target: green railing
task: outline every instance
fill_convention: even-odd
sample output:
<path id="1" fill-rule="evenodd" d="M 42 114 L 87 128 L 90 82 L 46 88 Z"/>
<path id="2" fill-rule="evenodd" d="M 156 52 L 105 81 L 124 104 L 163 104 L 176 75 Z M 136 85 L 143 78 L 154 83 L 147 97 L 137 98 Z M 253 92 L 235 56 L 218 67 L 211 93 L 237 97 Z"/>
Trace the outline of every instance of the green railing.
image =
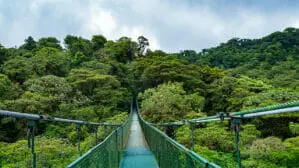
<path id="1" fill-rule="evenodd" d="M 102 148 L 109 149 L 108 152 L 104 153 L 103 157 L 108 159 L 100 159 L 107 165 L 111 165 L 108 167 L 117 167 L 114 162 L 120 157 L 118 153 L 112 151 L 121 151 L 127 141 L 129 122 L 130 120 L 123 124 L 118 124 L 100 123 L 77 120 L 72 120 L 61 118 L 59 118 L 43 115 L 23 113 L 0 110 L 0 116 L 13 121 L 21 127 L 26 127 L 25 131 L 27 139 L 22 139 L 10 146 L 9 151 L 0 150 L 0 168 L 21 167 L 31 168 L 42 167 L 65 167 L 77 158 L 76 163 L 72 164 L 75 167 L 86 167 L 86 165 L 82 166 L 89 158 L 90 163 L 92 166 L 94 161 L 96 165 L 99 160 L 94 160 L 96 158 L 93 151 L 99 152 Z M 59 134 L 65 134 L 65 132 L 75 133 L 72 143 L 67 137 L 62 138 Z M 113 132 L 105 138 L 105 141 L 99 144 L 98 141 L 108 134 L 108 130 Z M 9 143 L 0 142 L 0 149 L 6 145 Z M 88 134 L 85 138 L 88 139 L 83 141 L 84 137 L 82 137 L 83 131 Z M 98 135 L 99 126 L 102 131 L 100 138 Z M 87 154 L 84 155 L 85 157 L 79 157 L 88 150 Z M 62 130 L 62 132 L 55 132 L 58 130 Z M 50 127 L 51 132 L 47 132 Z M 117 127 L 117 130 L 111 131 Z"/>
<path id="2" fill-rule="evenodd" d="M 97 168 L 101 167 L 106 168 L 115 168 L 119 167 L 119 165 L 123 149 L 125 148 L 128 139 L 129 133 L 129 129 L 132 119 L 133 106 L 132 108 L 131 106 L 131 112 L 128 121 L 113 131 L 99 144 L 95 146 L 82 156 L 75 161 L 66 167 L 69 168 Z"/>
<path id="3" fill-rule="evenodd" d="M 160 168 L 179 168 L 183 167 L 190 168 L 199 168 L 203 167 L 212 168 L 221 168 L 214 163 L 208 161 L 197 154 L 178 143 L 169 137 L 164 133 L 144 120 L 140 115 L 138 104 L 136 100 L 136 106 L 138 114 L 139 119 L 146 139 L 151 150 L 154 153 Z"/>
<path id="4" fill-rule="evenodd" d="M 231 120 L 231 125 L 234 131 L 235 141 L 235 145 L 238 163 L 238 167 L 240 168 L 242 167 L 241 160 L 241 156 L 238 143 L 239 143 L 239 134 L 241 126 L 242 120 L 246 120 L 246 119 L 259 117 L 267 115 L 282 114 L 286 113 L 299 112 L 299 102 L 298 100 L 296 101 L 288 102 L 286 103 L 269 106 L 254 109 L 238 111 L 239 112 L 226 112 L 228 113 L 221 112 L 216 115 L 212 116 L 203 117 L 195 119 L 179 121 L 175 122 L 161 123 L 155 124 L 151 123 L 147 123 L 154 126 L 171 127 L 176 127 L 188 124 L 190 125 L 191 132 L 192 148 L 190 149 L 194 150 L 195 141 L 194 132 L 196 124 L 204 123 L 207 122 L 220 121 L 227 120 Z"/>

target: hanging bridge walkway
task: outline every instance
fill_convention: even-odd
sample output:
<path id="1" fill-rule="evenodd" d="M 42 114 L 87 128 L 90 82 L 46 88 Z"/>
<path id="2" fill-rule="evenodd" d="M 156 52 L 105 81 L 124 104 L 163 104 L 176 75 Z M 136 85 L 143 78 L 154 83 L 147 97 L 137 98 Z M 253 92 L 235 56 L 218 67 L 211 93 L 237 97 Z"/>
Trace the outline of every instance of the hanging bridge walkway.
<path id="1" fill-rule="evenodd" d="M 175 122 L 155 124 L 145 121 L 140 115 L 137 100 L 132 105 L 128 121 L 122 124 L 100 123 L 76 120 L 72 120 L 41 115 L 6 111 L 0 109 L 0 116 L 5 117 L 20 118 L 27 121 L 26 131 L 28 139 L 28 145 L 31 156 L 30 162 L 25 165 L 21 165 L 18 167 L 55 167 L 55 165 L 47 165 L 39 164 L 39 157 L 36 153 L 35 148 L 35 129 L 40 121 L 48 123 L 52 122 L 57 123 L 70 123 L 76 125 L 77 139 L 77 147 L 80 156 L 66 167 L 69 168 L 124 168 L 179 168 L 183 167 L 192 168 L 206 167 L 213 168 L 219 168 L 217 164 L 210 162 L 193 151 L 195 142 L 194 133 L 194 129 L 196 124 L 215 121 L 231 120 L 232 126 L 235 133 L 235 144 L 238 162 L 238 167 L 242 167 L 240 153 L 238 147 L 240 126 L 243 119 L 253 118 L 273 114 L 277 114 L 293 112 L 299 112 L 299 101 L 249 110 L 229 113 L 218 113 L 217 115 L 194 119 Z M 180 126 L 185 124 L 189 124 L 191 130 L 192 150 L 188 149 L 171 138 L 155 126 Z M 81 130 L 84 125 L 95 128 L 95 146 L 82 155 L 80 145 L 80 140 Z M 98 128 L 103 126 L 106 131 L 106 127 L 116 128 L 99 143 L 98 132 Z M 0 168 L 10 167 L 5 165 L 6 160 L 0 156 Z"/>
<path id="2" fill-rule="evenodd" d="M 135 110 L 134 111 L 132 117 L 132 122 L 131 124 L 129 137 L 127 145 L 123 153 L 123 157 L 121 161 L 120 167 L 123 168 L 136 168 L 140 167 L 145 168 L 155 168 L 159 167 L 154 156 L 150 149 L 149 149 L 141 128 L 137 114 Z"/>

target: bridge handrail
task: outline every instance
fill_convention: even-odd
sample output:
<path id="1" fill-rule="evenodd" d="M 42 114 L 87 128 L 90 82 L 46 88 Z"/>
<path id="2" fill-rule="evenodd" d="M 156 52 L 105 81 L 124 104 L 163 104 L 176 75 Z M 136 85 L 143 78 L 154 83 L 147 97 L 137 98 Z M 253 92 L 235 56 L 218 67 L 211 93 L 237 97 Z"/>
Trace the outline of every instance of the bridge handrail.
<path id="1" fill-rule="evenodd" d="M 192 145 L 192 150 L 194 150 L 194 146 L 195 142 L 194 137 L 194 125 L 198 123 L 202 123 L 214 121 L 231 120 L 232 120 L 232 125 L 234 129 L 235 135 L 235 144 L 238 162 L 238 167 L 242 167 L 241 164 L 241 159 L 240 152 L 238 147 L 239 139 L 239 134 L 241 122 L 242 119 L 259 117 L 262 116 L 267 115 L 278 114 L 294 112 L 299 112 L 299 100 L 295 101 L 281 104 L 263 107 L 249 110 L 244 110 L 236 112 L 230 112 L 226 113 L 224 112 L 220 112 L 216 115 L 212 116 L 203 117 L 195 119 L 178 121 L 174 122 L 160 123 L 155 124 L 153 123 L 148 123 L 148 124 L 156 126 L 179 126 L 183 125 L 187 123 L 190 124 L 191 133 Z"/>
<path id="2" fill-rule="evenodd" d="M 157 159 L 159 166 L 163 168 L 164 167 L 185 167 L 182 165 L 187 165 L 191 167 L 195 167 L 202 166 L 200 167 L 220 168 L 219 166 L 212 162 L 208 161 L 191 150 L 190 150 L 174 140 L 169 137 L 163 132 L 157 128 L 152 125 L 153 124 L 146 121 L 141 117 L 137 100 L 136 99 L 136 104 L 138 116 L 146 138 L 150 148 L 154 153 Z M 167 151 L 163 151 L 166 152 L 170 152 L 166 155 L 164 155 L 163 152 L 159 153 L 159 150 L 165 147 L 166 144 L 167 149 L 172 148 L 171 150 L 177 150 L 171 152 Z M 159 138 L 157 137 L 162 137 L 164 142 L 158 142 L 155 144 L 154 140 L 158 141 L 157 140 L 152 138 Z M 178 154 L 182 156 L 174 156 L 176 151 L 178 153 L 184 153 L 182 154 L 184 155 Z M 185 160 L 182 162 L 178 161 L 182 158 L 180 157 L 185 157 Z M 164 144 L 164 147 L 162 146 L 157 146 L 160 144 Z M 149 131 L 151 131 L 151 135 L 149 135 Z M 161 158 L 159 158 L 163 155 L 165 157 Z M 174 157 L 175 158 L 170 158 L 170 157 Z M 174 164 L 177 163 L 176 165 Z"/>
<path id="3" fill-rule="evenodd" d="M 237 111 L 238 112 L 220 112 L 216 115 L 204 117 L 194 119 L 178 121 L 173 122 L 157 123 L 150 123 L 151 125 L 158 126 L 179 126 L 189 123 L 187 122 L 194 123 L 201 123 L 213 121 L 228 120 L 232 119 L 233 118 L 251 118 L 258 117 L 266 115 L 275 114 L 287 113 L 294 112 L 298 112 L 299 110 L 299 100 L 295 101 L 280 104 L 276 105 L 268 106 L 254 109 Z"/>
<path id="4" fill-rule="evenodd" d="M 233 117 L 248 118 L 258 117 L 260 116 L 274 114 L 284 113 L 293 112 L 299 111 L 299 100 L 295 101 L 280 104 L 276 105 L 268 106 L 254 109 L 246 110 L 242 110 L 237 112 L 219 113 L 218 114 L 218 115 L 211 116 L 188 120 L 189 122 L 202 123 L 200 122 L 214 121 L 223 119 L 227 120 L 233 118 Z"/>
<path id="5" fill-rule="evenodd" d="M 101 143 L 97 145 L 92 148 L 86 153 L 73 162 L 66 167 L 69 168 L 77 168 L 86 167 L 87 164 L 90 167 L 99 167 L 112 168 L 119 167 L 120 160 L 123 149 L 124 149 L 128 139 L 129 127 L 132 121 L 133 104 L 131 104 L 131 109 L 130 113 L 129 118 L 126 122 L 110 133 Z"/>
<path id="6" fill-rule="evenodd" d="M 101 122 L 101 123 L 85 121 L 81 120 L 73 120 L 61 118 L 56 117 L 52 117 L 48 115 L 44 115 L 25 113 L 8 111 L 4 110 L 0 110 L 0 116 L 12 117 L 19 118 L 24 118 L 30 120 L 40 120 L 52 122 L 61 122 L 78 124 L 83 125 L 88 125 L 105 126 L 120 126 L 124 124 L 124 123 L 119 124 L 107 123 Z"/>

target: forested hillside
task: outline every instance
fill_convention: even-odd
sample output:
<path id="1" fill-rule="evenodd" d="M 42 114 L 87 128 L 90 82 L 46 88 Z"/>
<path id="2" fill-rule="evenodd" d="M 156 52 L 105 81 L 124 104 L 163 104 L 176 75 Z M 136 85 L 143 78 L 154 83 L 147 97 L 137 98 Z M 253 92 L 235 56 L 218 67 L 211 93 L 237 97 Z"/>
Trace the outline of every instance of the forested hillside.
<path id="1" fill-rule="evenodd" d="M 204 49 L 200 52 L 185 50 L 178 53 L 167 53 L 161 50 L 152 51 L 148 48 L 150 43 L 145 37 L 141 36 L 135 41 L 127 37 L 122 37 L 116 41 L 108 40 L 103 35 L 94 35 L 91 40 L 71 35 L 67 35 L 62 43 L 54 37 L 47 37 L 36 40 L 31 37 L 27 38 L 21 46 L 13 48 L 6 48 L 0 44 L 0 109 L 14 111 L 99 122 L 104 121 L 121 123 L 127 119 L 130 106 L 133 97 L 138 96 L 140 101 L 142 114 L 146 120 L 155 123 L 177 121 L 211 115 L 221 112 L 231 112 L 277 104 L 299 99 L 299 29 L 288 28 L 281 32 L 276 32 L 259 39 L 241 39 L 235 38 L 214 48 Z M 299 114 L 294 114 L 270 116 L 248 121 L 242 124 L 240 142 L 241 154 L 244 167 L 297 167 L 299 162 Z M 234 151 L 234 139 L 232 131 L 227 122 L 221 124 L 217 122 L 198 126 L 195 131 L 196 146 L 195 151 L 204 157 L 224 167 L 235 167 L 237 162 Z M 39 140 L 42 144 L 38 149 L 52 154 L 51 162 L 39 163 L 43 165 L 51 164 L 60 165 L 65 165 L 75 158 L 72 154 L 76 148 L 69 147 L 75 143 L 75 129 L 73 125 L 68 126 L 54 125 L 47 126 L 40 124 L 37 131 Z M 23 151 L 27 150 L 24 122 L 6 118 L 0 116 L 0 157 L 12 159 L 8 167 L 18 166 L 18 160 L 24 159 L 22 155 L 12 155 L 18 150 Z M 172 131 L 171 136 L 190 149 L 191 143 L 190 129 L 186 125 Z M 84 142 L 83 147 L 85 151 L 90 147 L 88 143 L 93 135 L 89 128 L 84 128 L 81 137 Z M 54 148 L 58 143 L 65 148 L 65 156 L 55 157 L 56 152 L 61 149 Z M 99 130 L 103 139 L 103 130 Z"/>

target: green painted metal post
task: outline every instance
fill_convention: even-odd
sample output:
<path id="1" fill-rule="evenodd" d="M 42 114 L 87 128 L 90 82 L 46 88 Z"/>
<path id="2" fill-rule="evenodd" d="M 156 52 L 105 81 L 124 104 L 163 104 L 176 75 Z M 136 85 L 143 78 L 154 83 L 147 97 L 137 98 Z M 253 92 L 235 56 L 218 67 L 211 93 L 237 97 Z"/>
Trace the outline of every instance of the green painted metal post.
<path id="1" fill-rule="evenodd" d="M 190 122 L 189 121 L 191 132 L 192 146 L 192 150 L 194 151 L 195 140 L 194 139 L 194 123 Z"/>
<path id="2" fill-rule="evenodd" d="M 172 129 L 173 127 L 173 139 L 176 140 L 176 132 L 177 126 L 173 126 Z"/>
<path id="3" fill-rule="evenodd" d="M 35 168 L 36 168 L 36 155 L 35 150 L 34 135 L 35 121 L 31 120 L 30 119 L 27 123 L 27 130 L 28 144 L 28 148 L 32 149 L 31 150 L 32 158 L 32 167 Z"/>
<path id="4" fill-rule="evenodd" d="M 96 126 L 95 131 L 95 139 L 96 137 L 95 145 L 99 144 L 98 143 L 98 126 Z"/>
<path id="5" fill-rule="evenodd" d="M 242 168 L 241 162 L 241 158 L 239 149 L 238 145 L 239 141 L 239 136 L 241 121 L 241 119 L 237 118 L 233 118 L 233 126 L 235 134 L 235 146 L 237 155 L 238 163 L 238 168 Z"/>
<path id="6" fill-rule="evenodd" d="M 226 113 L 222 112 L 219 112 L 218 115 L 219 116 L 221 123 L 220 121 L 220 126 L 223 127 L 224 115 Z"/>
<path id="7" fill-rule="evenodd" d="M 104 137 L 106 137 L 107 133 L 107 127 L 108 126 L 104 125 Z"/>
<path id="8" fill-rule="evenodd" d="M 124 136 L 123 138 L 124 125 L 122 125 L 121 128 L 121 148 L 124 148 Z"/>
<path id="9" fill-rule="evenodd" d="M 81 129 L 81 125 L 79 124 L 77 124 L 76 129 L 77 134 L 78 146 L 78 151 L 80 156 L 82 156 L 82 153 L 80 147 L 80 139 L 81 139 L 80 135 Z"/>
<path id="10" fill-rule="evenodd" d="M 118 139 L 118 131 L 116 128 L 115 132 L 116 131 L 115 135 L 116 133 L 116 142 L 115 140 L 116 144 L 116 152 L 117 162 L 117 166 L 119 162 L 118 146 L 118 142 L 119 144 Z"/>

